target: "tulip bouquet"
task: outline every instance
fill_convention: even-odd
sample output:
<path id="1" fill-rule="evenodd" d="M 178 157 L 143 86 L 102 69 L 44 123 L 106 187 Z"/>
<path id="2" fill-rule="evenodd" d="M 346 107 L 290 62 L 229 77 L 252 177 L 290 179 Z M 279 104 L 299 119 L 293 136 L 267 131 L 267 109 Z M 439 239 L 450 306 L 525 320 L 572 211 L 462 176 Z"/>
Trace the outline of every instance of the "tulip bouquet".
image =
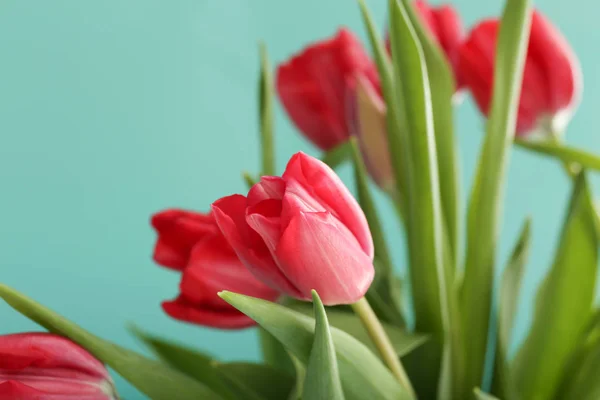
<path id="1" fill-rule="evenodd" d="M 11 288 L 0 284 L 0 298 L 50 332 L 0 336 L 0 399 L 117 399 L 116 389 L 104 365 L 108 366 L 152 399 L 355 400 L 438 399 L 594 400 L 600 398 L 600 313 L 594 302 L 600 221 L 592 200 L 586 171 L 600 169 L 600 157 L 564 144 L 563 134 L 580 98 L 581 76 L 577 59 L 557 29 L 527 0 L 507 0 L 502 16 L 477 23 L 465 36 L 458 14 L 451 6 L 434 7 L 421 0 L 389 0 L 389 32 L 380 34 L 364 1 L 359 2 L 369 39 L 372 57 L 351 31 L 341 28 L 334 37 L 313 44 L 276 68 L 274 79 L 263 47 L 261 53 L 259 109 L 262 162 L 260 174 L 243 174 L 249 191 L 222 197 L 201 212 L 173 209 L 157 212 L 150 221 L 158 236 L 154 251 L 155 263 L 181 273 L 180 294 L 161 305 L 167 314 L 177 320 L 218 329 L 258 328 L 264 359 L 261 363 L 221 362 L 200 351 L 132 328 L 133 333 L 157 355 L 155 360 L 102 340 Z M 572 191 L 553 264 L 537 294 L 535 313 L 529 333 L 514 355 L 508 351 L 530 239 L 529 221 L 525 221 L 496 291 L 494 281 L 506 166 L 513 145 L 553 158 L 563 165 L 572 182 Z M 463 225 L 458 198 L 459 186 L 453 112 L 468 92 L 486 119 L 485 135 Z M 300 152 L 292 156 L 281 176 L 275 169 L 272 112 L 276 94 L 294 124 L 323 154 L 319 159 Z M 400 240 L 384 236 L 370 180 L 389 198 L 404 231 L 408 271 L 407 285 L 397 277 L 387 246 Z M 355 198 L 333 170 L 344 161 L 354 164 L 356 194 Z"/>

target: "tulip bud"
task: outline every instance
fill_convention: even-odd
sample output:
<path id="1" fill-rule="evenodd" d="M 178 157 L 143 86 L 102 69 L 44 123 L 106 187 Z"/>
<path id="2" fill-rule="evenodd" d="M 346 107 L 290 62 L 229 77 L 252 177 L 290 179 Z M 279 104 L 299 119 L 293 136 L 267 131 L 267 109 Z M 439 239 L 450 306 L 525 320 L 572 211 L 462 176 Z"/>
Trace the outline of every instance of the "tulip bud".
<path id="1" fill-rule="evenodd" d="M 171 317 L 185 322 L 224 329 L 239 329 L 255 325 L 254 321 L 228 304 L 217 295 L 218 291 L 226 290 L 269 300 L 276 300 L 279 293 L 258 281 L 241 262 L 218 228 L 212 215 L 180 210 L 166 210 L 153 216 L 152 223 L 159 235 L 155 251 L 155 260 L 168 266 L 174 266 L 183 272 L 179 296 L 174 300 L 162 302 L 163 309 Z"/>
<path id="2" fill-rule="evenodd" d="M 212 207 L 216 220 L 224 235 L 239 257 L 256 276 L 268 285 L 290 296 L 303 300 L 310 300 L 312 288 L 318 292 L 324 304 L 330 305 L 354 303 L 365 294 L 374 277 L 373 258 L 373 243 L 366 219 L 361 209 L 342 182 L 329 167 L 320 161 L 303 153 L 297 153 L 290 160 L 282 177 L 263 177 L 260 182 L 252 187 L 247 196 L 235 195 L 225 197 L 215 202 Z"/>
<path id="3" fill-rule="evenodd" d="M 45 333 L 24 333 L 0 336 L 0 399 L 24 400 L 53 399 L 94 400 L 112 400 L 118 398 L 111 378 L 108 372 L 101 362 L 97 360 L 84 349 L 63 337 Z"/>
<path id="4" fill-rule="evenodd" d="M 516 133 L 519 137 L 534 136 L 555 137 L 563 133 L 574 112 L 580 97 L 582 86 L 582 77 L 578 60 L 561 34 L 539 11 L 533 11 L 531 29 L 523 76 L 517 120 Z M 495 58 L 499 24 L 498 19 L 489 19 L 478 24 L 472 31 L 460 50 L 460 69 L 466 85 L 471 92 L 481 112 L 487 116 L 491 102 Z"/>
<path id="5" fill-rule="evenodd" d="M 368 171 L 375 182 L 383 189 L 387 191 L 393 190 L 394 184 L 394 178 L 391 163 L 387 137 L 386 106 L 381 96 L 369 81 L 363 77 L 358 77 L 354 98 L 353 111 L 348 114 L 353 133 L 358 139 L 359 146 Z"/>
<path id="6" fill-rule="evenodd" d="M 342 27 L 334 38 L 313 44 L 277 68 L 276 88 L 283 105 L 294 124 L 314 145 L 326 151 L 346 141 L 350 135 L 345 116 L 346 97 L 354 91 L 355 76 L 361 75 L 378 86 L 378 77 L 376 68 L 359 41 L 349 30 Z"/>

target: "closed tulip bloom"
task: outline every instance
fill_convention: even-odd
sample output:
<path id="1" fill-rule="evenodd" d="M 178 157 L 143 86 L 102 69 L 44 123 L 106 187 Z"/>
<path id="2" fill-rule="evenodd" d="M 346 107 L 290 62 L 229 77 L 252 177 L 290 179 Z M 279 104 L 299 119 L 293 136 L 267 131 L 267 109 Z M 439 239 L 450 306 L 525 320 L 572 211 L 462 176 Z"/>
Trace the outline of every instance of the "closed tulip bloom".
<path id="1" fill-rule="evenodd" d="M 354 98 L 354 104 L 353 111 L 349 117 L 353 133 L 358 139 L 359 146 L 368 171 L 373 180 L 383 189 L 387 191 L 393 190 L 395 182 L 392 169 L 387 137 L 386 112 L 386 106 L 377 89 L 367 80 L 362 77 L 358 77 Z"/>
<path id="2" fill-rule="evenodd" d="M 253 326 L 255 322 L 225 302 L 217 294 L 221 289 L 270 300 L 278 299 L 279 293 L 263 284 L 254 277 L 239 259 L 218 228 L 212 215 L 180 210 L 166 210 L 153 216 L 152 223 L 159 234 L 154 257 L 158 263 L 165 262 L 167 266 L 175 266 L 183 272 L 180 287 L 180 293 L 176 299 L 163 302 L 163 309 L 171 317 L 185 322 L 223 329 L 237 329 Z"/>
<path id="3" fill-rule="evenodd" d="M 117 399 L 112 379 L 103 364 L 78 345 L 62 337 L 45 333 L 23 333 L 0 336 L 0 400 L 108 400 Z"/>
<path id="4" fill-rule="evenodd" d="M 373 279 L 373 243 L 364 214 L 345 186 L 330 168 L 320 161 L 303 153 L 297 153 L 290 160 L 282 177 L 263 177 L 260 182 L 252 187 L 247 196 L 235 195 L 222 198 L 212 205 L 217 223 L 225 236 L 240 258 L 257 277 L 270 286 L 290 296 L 303 300 L 311 300 L 311 289 L 316 289 L 325 305 L 352 304 L 365 294 Z"/>
<path id="5" fill-rule="evenodd" d="M 554 137 L 563 133 L 576 108 L 582 90 L 582 79 L 579 62 L 566 41 L 557 29 L 538 11 L 533 12 L 530 36 L 526 58 L 518 112 L 516 132 L 517 136 L 539 135 Z M 490 19 L 482 22 L 475 27 L 461 48 L 460 55 L 460 66 L 466 85 L 471 92 L 481 112 L 487 115 L 489 111 L 492 93 L 495 55 L 499 24 L 498 19 Z"/>
<path id="6" fill-rule="evenodd" d="M 314 144 L 322 150 L 329 150 L 347 140 L 350 134 L 346 121 L 346 110 L 347 98 L 354 88 L 356 75 L 362 75 L 374 83 L 379 82 L 376 67 L 354 34 L 342 27 L 334 38 L 312 44 L 300 53 L 278 67 L 276 75 L 276 88 L 282 103 L 290 118 L 300 131 Z"/>

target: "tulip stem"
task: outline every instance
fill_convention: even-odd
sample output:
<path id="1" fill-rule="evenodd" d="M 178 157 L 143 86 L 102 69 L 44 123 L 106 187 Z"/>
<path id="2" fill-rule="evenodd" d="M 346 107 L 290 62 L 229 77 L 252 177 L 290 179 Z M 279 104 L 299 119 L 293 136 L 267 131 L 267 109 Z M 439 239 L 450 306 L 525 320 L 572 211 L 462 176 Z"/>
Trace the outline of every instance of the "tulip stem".
<path id="1" fill-rule="evenodd" d="M 397 354 L 390 341 L 390 340 L 373 310 L 364 296 L 355 303 L 351 305 L 354 311 L 360 318 L 371 339 L 377 348 L 382 358 L 392 372 L 397 378 L 401 385 L 408 391 L 412 398 L 416 398 L 414 390 Z"/>

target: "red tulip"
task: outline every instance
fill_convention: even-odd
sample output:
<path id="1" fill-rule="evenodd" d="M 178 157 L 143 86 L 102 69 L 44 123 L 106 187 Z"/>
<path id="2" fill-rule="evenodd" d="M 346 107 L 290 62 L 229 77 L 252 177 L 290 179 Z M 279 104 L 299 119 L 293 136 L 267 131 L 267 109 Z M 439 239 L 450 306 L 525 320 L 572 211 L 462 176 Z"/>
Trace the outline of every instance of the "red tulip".
<path id="1" fill-rule="evenodd" d="M 221 289 L 274 301 L 278 296 L 277 292 L 258 281 L 246 268 L 226 241 L 216 224 L 212 215 L 180 210 L 166 210 L 153 216 L 152 223 L 159 235 L 155 250 L 154 258 L 160 264 L 179 269 L 183 272 L 179 296 L 171 301 L 165 301 L 162 305 L 165 312 L 173 318 L 190 323 L 225 329 L 237 329 L 255 325 L 252 320 L 222 300 L 217 294 Z"/>
<path id="2" fill-rule="evenodd" d="M 555 27 L 538 11 L 533 12 L 531 30 L 524 71 L 518 112 L 516 134 L 523 137 L 534 133 L 554 136 L 563 132 L 577 105 L 582 87 L 579 62 L 566 41 Z M 478 24 L 472 31 L 460 51 L 460 67 L 467 86 L 473 95 L 480 110 L 487 115 L 489 111 L 492 91 L 494 62 L 499 25 L 498 19 L 488 19 Z"/>
<path id="3" fill-rule="evenodd" d="M 280 98 L 290 118 L 298 128 L 310 141 L 323 150 L 329 150 L 347 140 L 350 134 L 346 121 L 346 111 L 347 97 L 354 87 L 357 74 L 364 76 L 378 86 L 378 79 L 376 67 L 365 51 L 357 38 L 348 30 L 342 27 L 334 38 L 313 44 L 291 59 L 277 68 L 276 87 Z"/>
<path id="4" fill-rule="evenodd" d="M 298 153 L 291 158 L 282 177 L 263 177 L 260 182 L 252 187 L 247 196 L 235 195 L 222 198 L 212 205 L 217 223 L 228 241 L 248 268 L 262 281 L 288 295 L 303 300 L 311 300 L 311 288 L 316 290 L 325 304 L 329 305 L 354 303 L 364 295 L 373 279 L 373 243 L 364 214 L 345 186 L 330 168 L 320 161 L 303 153 Z"/>
<path id="5" fill-rule="evenodd" d="M 455 9 L 449 5 L 443 5 L 439 7 L 431 7 L 426 0 L 417 0 L 414 5 L 417 12 L 425 26 L 442 49 L 454 73 L 457 90 L 461 89 L 464 83 L 458 67 L 460 46 L 464 38 L 464 31 L 461 19 Z M 387 42 L 388 51 L 390 50 L 389 38 Z"/>
<path id="6" fill-rule="evenodd" d="M 108 372 L 101 362 L 97 360 L 85 350 L 67 339 L 55 335 L 44 333 L 24 333 L 0 336 L 0 400 L 109 400 L 117 398 L 113 382 Z"/>

